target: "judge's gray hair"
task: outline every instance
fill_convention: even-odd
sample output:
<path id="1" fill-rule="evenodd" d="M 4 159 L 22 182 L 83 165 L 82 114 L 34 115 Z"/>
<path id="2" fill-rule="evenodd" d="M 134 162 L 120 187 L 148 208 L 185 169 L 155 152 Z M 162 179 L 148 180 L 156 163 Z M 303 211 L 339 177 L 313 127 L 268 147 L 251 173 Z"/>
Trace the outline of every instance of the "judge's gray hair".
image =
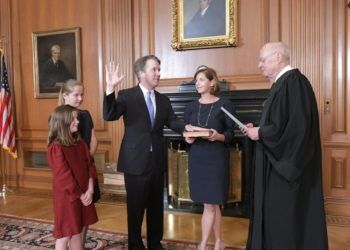
<path id="1" fill-rule="evenodd" d="M 286 63 L 289 64 L 290 62 L 290 50 L 288 46 L 282 42 L 270 42 L 272 43 L 267 43 L 265 46 L 273 53 L 277 53 L 281 54 Z"/>

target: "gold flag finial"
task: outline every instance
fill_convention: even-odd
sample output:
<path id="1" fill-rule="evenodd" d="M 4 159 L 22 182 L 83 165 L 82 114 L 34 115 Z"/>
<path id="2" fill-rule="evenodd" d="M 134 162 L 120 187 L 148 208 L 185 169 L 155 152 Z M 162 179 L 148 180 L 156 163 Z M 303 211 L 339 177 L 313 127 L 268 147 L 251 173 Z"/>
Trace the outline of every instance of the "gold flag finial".
<path id="1" fill-rule="evenodd" d="M 0 51 L 1 55 L 0 56 L 3 56 L 4 54 L 4 39 L 0 37 Z"/>
<path id="2" fill-rule="evenodd" d="M 4 55 L 4 51 L 2 39 L 0 37 L 0 57 Z"/>

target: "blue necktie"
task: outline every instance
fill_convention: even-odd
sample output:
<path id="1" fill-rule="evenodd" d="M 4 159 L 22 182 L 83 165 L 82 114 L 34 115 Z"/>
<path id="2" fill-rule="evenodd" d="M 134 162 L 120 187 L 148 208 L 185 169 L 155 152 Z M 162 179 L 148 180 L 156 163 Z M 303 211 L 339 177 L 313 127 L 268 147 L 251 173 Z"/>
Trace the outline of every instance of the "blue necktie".
<path id="1" fill-rule="evenodd" d="M 153 128 L 154 122 L 154 109 L 151 97 L 151 93 L 153 92 L 149 91 L 148 90 L 146 100 L 146 104 L 148 109 L 151 123 L 151 124 Z"/>

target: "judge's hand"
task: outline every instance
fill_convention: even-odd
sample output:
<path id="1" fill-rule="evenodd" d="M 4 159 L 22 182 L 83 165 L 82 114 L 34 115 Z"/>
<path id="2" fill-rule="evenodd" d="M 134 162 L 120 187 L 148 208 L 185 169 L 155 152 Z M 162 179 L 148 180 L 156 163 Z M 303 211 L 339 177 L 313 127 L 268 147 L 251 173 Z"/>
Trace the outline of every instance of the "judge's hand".
<path id="1" fill-rule="evenodd" d="M 194 137 L 185 137 L 185 141 L 190 144 L 194 144 L 192 143 L 196 140 L 195 139 Z"/>
<path id="2" fill-rule="evenodd" d="M 113 60 L 111 61 L 105 65 L 106 83 L 106 92 L 114 92 L 115 88 L 116 87 L 117 87 L 125 76 L 126 75 L 119 75 L 119 64 L 116 65 L 114 61 Z"/>
<path id="3" fill-rule="evenodd" d="M 253 128 L 253 124 L 251 123 L 249 123 L 244 126 L 246 127 L 239 127 L 240 131 L 245 135 L 247 134 L 246 130 L 248 129 L 246 128 Z"/>
<path id="4" fill-rule="evenodd" d="M 242 133 L 248 137 L 252 140 L 256 141 L 259 140 L 259 131 L 260 127 L 253 127 L 253 124 L 249 123 L 250 124 L 247 124 L 245 128 L 241 128 Z"/>
<path id="5" fill-rule="evenodd" d="M 250 123 L 246 124 L 246 127 L 249 128 L 253 128 L 253 126 L 254 128 L 253 123 Z"/>

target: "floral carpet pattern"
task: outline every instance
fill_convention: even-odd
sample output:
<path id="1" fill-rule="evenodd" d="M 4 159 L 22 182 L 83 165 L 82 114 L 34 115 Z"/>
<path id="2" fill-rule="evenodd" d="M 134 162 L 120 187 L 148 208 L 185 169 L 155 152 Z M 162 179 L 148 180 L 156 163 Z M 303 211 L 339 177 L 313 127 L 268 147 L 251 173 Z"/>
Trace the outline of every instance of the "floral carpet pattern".
<path id="1" fill-rule="evenodd" d="M 0 249 L 12 249 L 10 250 L 19 249 L 54 249 L 55 242 L 55 238 L 52 236 L 53 224 L 46 222 L 34 220 L 30 220 L 4 216 L 0 216 Z M 125 235 L 95 230 L 89 230 L 85 247 L 87 249 L 105 249 L 111 246 L 115 246 L 115 249 L 123 249 L 123 246 L 127 243 L 127 239 Z"/>
<path id="2" fill-rule="evenodd" d="M 52 235 L 53 225 L 52 223 L 45 221 L 26 219 L 8 216 L 0 216 L 0 250 L 35 250 L 54 249 L 55 239 Z M 89 229 L 84 249 L 94 249 L 118 250 L 127 249 L 127 235 L 119 233 L 110 232 L 101 230 Z M 196 243 L 168 240 L 164 240 L 162 243 L 166 250 L 192 250 L 197 249 Z M 224 249 L 238 250 L 244 248 L 234 248 L 228 247 Z"/>

